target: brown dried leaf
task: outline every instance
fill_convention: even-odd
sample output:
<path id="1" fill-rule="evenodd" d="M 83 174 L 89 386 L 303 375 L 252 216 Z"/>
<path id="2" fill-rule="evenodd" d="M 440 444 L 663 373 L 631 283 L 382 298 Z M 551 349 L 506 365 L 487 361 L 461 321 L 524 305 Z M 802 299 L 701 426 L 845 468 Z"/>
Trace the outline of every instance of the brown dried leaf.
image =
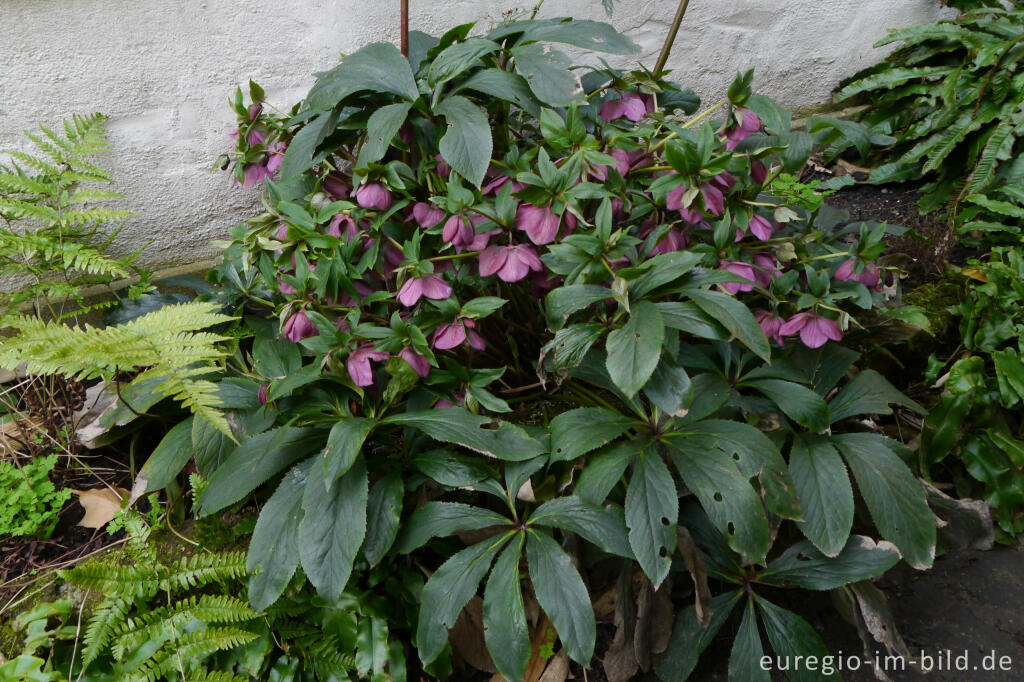
<path id="1" fill-rule="evenodd" d="M 121 508 L 122 500 L 127 499 L 130 495 L 129 491 L 119 487 L 112 488 L 100 488 L 80 491 L 72 490 L 78 497 L 79 504 L 84 508 L 85 514 L 77 525 L 88 528 L 97 529 L 102 528 L 113 519 L 115 515 Z"/>
<path id="2" fill-rule="evenodd" d="M 540 677 L 539 682 L 565 682 L 569 673 L 569 660 L 564 647 L 550 659 L 542 676 Z"/>
<path id="3" fill-rule="evenodd" d="M 453 627 L 450 632 L 449 637 L 454 652 L 471 667 L 490 673 L 496 672 L 496 668 L 487 650 L 484 635 L 482 603 L 482 598 L 475 595 L 460 613 Z"/>
<path id="4" fill-rule="evenodd" d="M 697 619 L 702 627 L 706 627 L 711 618 L 710 606 L 711 600 L 711 595 L 707 580 L 707 572 L 695 543 L 687 528 L 679 524 L 677 528 L 677 545 L 694 583 L 696 599 L 695 603 Z"/>

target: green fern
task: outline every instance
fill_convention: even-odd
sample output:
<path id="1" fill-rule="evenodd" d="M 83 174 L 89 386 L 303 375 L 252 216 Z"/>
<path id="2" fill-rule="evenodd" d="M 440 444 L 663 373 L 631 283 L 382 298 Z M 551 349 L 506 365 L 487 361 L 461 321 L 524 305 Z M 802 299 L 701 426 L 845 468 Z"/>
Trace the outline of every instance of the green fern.
<path id="1" fill-rule="evenodd" d="M 58 374 L 83 380 L 104 376 L 109 377 L 119 370 L 147 369 L 137 376 L 135 383 L 157 378 L 154 390 L 159 394 L 173 398 L 232 438 L 232 433 L 223 414 L 217 407 L 216 385 L 202 376 L 218 370 L 216 363 L 227 354 L 217 344 L 227 338 L 210 332 L 197 331 L 234 319 L 218 312 L 217 303 L 201 302 L 166 306 L 122 325 L 100 329 L 85 325 L 83 329 L 26 316 L 14 316 L 9 325 L 19 333 L 8 339 L 0 340 L 0 367 L 13 369 L 24 363 L 27 372 L 39 375 Z"/>
<path id="2" fill-rule="evenodd" d="M 100 186 L 112 182 L 109 173 L 91 162 L 91 157 L 107 151 L 103 116 L 95 114 L 88 116 L 75 116 L 64 124 L 62 133 L 42 125 L 38 134 L 26 132 L 26 137 L 37 147 L 33 154 L 22 150 L 7 150 L 8 165 L 0 164 L 0 275 L 12 276 L 25 284 L 30 295 L 26 296 L 24 291 L 0 293 L 0 322 L 4 321 L 26 302 L 49 307 L 51 318 L 65 316 L 70 303 L 79 308 L 84 306 L 82 290 L 97 283 L 109 283 L 115 279 L 148 274 L 133 264 L 134 256 L 113 257 L 104 253 L 111 240 L 103 235 L 115 232 L 132 212 L 99 205 L 105 202 L 121 198 L 120 194 Z"/>

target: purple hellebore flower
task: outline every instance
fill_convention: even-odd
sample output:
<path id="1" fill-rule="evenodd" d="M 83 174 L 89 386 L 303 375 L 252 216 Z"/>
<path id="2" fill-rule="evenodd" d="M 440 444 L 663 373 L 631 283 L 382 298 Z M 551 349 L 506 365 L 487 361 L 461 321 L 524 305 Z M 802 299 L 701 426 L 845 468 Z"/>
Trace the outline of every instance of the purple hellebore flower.
<path id="1" fill-rule="evenodd" d="M 756 183 L 763 184 L 767 178 L 768 170 L 764 163 L 757 160 L 751 161 L 751 173 L 750 171 L 751 179 Z"/>
<path id="2" fill-rule="evenodd" d="M 418 202 L 412 207 L 411 218 L 423 229 L 429 229 L 438 225 L 441 221 L 445 219 L 445 212 L 435 205 L 425 202 Z"/>
<path id="3" fill-rule="evenodd" d="M 373 377 L 370 361 L 382 362 L 390 359 L 390 353 L 373 350 L 372 343 L 363 343 L 357 349 L 349 354 L 346 363 L 346 367 L 353 382 L 356 386 L 365 387 L 372 385 Z"/>
<path id="4" fill-rule="evenodd" d="M 272 175 L 277 173 L 283 162 L 284 154 L 288 146 L 282 142 L 279 141 L 272 144 L 268 149 L 269 156 L 266 161 L 266 167 L 268 172 Z"/>
<path id="5" fill-rule="evenodd" d="M 406 281 L 397 295 L 399 302 L 408 307 L 413 306 L 422 297 L 434 300 L 444 300 L 452 295 L 452 287 L 436 274 L 429 274 L 424 277 L 411 278 Z"/>
<path id="6" fill-rule="evenodd" d="M 285 323 L 283 329 L 284 335 L 289 341 L 297 342 L 303 339 L 313 337 L 319 335 L 319 331 L 303 310 L 299 310 L 292 315 Z"/>
<path id="7" fill-rule="evenodd" d="M 831 319 L 820 316 L 815 313 L 807 311 L 795 314 L 779 328 L 778 334 L 782 336 L 789 336 L 799 332 L 801 342 L 810 349 L 820 348 L 829 340 L 837 341 L 841 340 L 843 335 L 837 322 Z"/>
<path id="8" fill-rule="evenodd" d="M 414 370 L 419 377 L 426 378 L 431 370 L 431 366 L 428 359 L 414 351 L 412 347 L 406 346 L 399 350 L 398 357 L 406 361 Z"/>
<path id="9" fill-rule="evenodd" d="M 676 229 L 670 229 L 658 243 L 651 252 L 651 256 L 680 251 L 686 248 L 687 244 L 686 236 Z"/>
<path id="10" fill-rule="evenodd" d="M 456 214 L 449 217 L 444 226 L 442 233 L 442 239 L 452 244 L 461 253 L 461 248 L 471 243 L 475 235 L 475 231 L 471 222 L 469 219 L 460 214 Z"/>
<path id="11" fill-rule="evenodd" d="M 553 242 L 557 234 L 559 225 L 559 217 L 547 207 L 540 207 L 525 203 L 520 205 L 515 218 L 515 226 L 519 229 L 525 231 L 532 242 L 537 245 L 544 245 Z"/>
<path id="12" fill-rule="evenodd" d="M 739 292 L 753 291 L 753 287 L 756 282 L 754 268 L 748 263 L 732 261 L 724 261 L 719 264 L 719 269 L 725 270 L 751 281 L 750 283 L 730 282 L 726 282 L 719 284 L 720 288 L 728 294 L 733 295 Z"/>
<path id="13" fill-rule="evenodd" d="M 692 205 L 689 207 L 684 207 L 682 203 L 683 196 L 688 188 L 684 182 L 671 191 L 666 199 L 666 208 L 670 210 L 678 210 L 684 221 L 695 224 L 703 220 L 704 216 Z"/>
<path id="14" fill-rule="evenodd" d="M 468 318 L 459 318 L 454 321 L 440 326 L 435 332 L 433 339 L 434 349 L 445 350 L 457 347 L 468 339 L 470 346 L 478 350 L 485 350 L 485 345 L 483 339 L 475 330 L 475 322 Z"/>
<path id="15" fill-rule="evenodd" d="M 321 185 L 323 190 L 336 200 L 346 198 L 350 193 L 350 189 L 348 185 L 340 175 L 332 173 L 324 177 Z"/>
<path id="16" fill-rule="evenodd" d="M 268 400 L 268 395 L 270 386 L 269 382 L 260 386 L 258 390 L 258 399 L 261 405 L 266 405 Z"/>
<path id="17" fill-rule="evenodd" d="M 517 282 L 525 278 L 531 271 L 538 272 L 543 271 L 543 266 L 534 248 L 527 244 L 503 246 L 490 246 L 481 253 L 479 259 L 479 272 L 482 277 L 490 276 L 496 273 L 501 280 L 511 283 Z"/>
<path id="18" fill-rule="evenodd" d="M 774 256 L 766 253 L 759 253 L 753 256 L 754 276 L 756 283 L 763 288 L 767 288 L 770 284 L 773 278 L 782 274 L 781 270 L 778 267 L 778 262 Z"/>
<path id="19" fill-rule="evenodd" d="M 272 176 L 271 172 L 265 164 L 261 163 L 246 164 L 243 168 L 243 181 L 240 187 L 247 188 L 251 188 L 261 183 Z M 235 185 L 239 184 L 237 178 L 234 179 Z"/>
<path id="20" fill-rule="evenodd" d="M 838 268 L 833 277 L 839 281 L 847 281 L 852 280 L 857 281 L 869 288 L 878 288 L 880 281 L 879 273 L 877 267 L 873 264 L 866 264 L 860 275 L 855 273 L 855 260 L 849 258 Z"/>
<path id="21" fill-rule="evenodd" d="M 358 226 L 348 213 L 339 213 L 333 217 L 328 229 L 328 234 L 340 239 L 344 233 L 350 240 L 356 238 L 359 233 Z"/>
<path id="22" fill-rule="evenodd" d="M 291 296 L 297 293 L 296 289 L 292 286 L 284 282 L 280 275 L 278 276 L 278 283 L 280 292 L 285 295 Z"/>
<path id="23" fill-rule="evenodd" d="M 754 316 L 766 337 L 770 340 L 773 340 L 780 345 L 784 345 L 784 336 L 780 334 L 780 330 L 784 322 L 782 318 L 769 311 L 763 310 L 754 311 Z"/>
<path id="24" fill-rule="evenodd" d="M 451 169 L 441 154 L 437 154 L 435 158 L 436 160 L 436 171 L 443 179 L 449 179 L 451 173 Z"/>
<path id="25" fill-rule="evenodd" d="M 648 114 L 653 112 L 654 106 L 653 96 L 648 94 L 644 95 L 633 92 L 623 92 L 618 100 L 607 100 L 602 104 L 599 114 L 601 118 L 608 122 L 624 117 L 633 122 L 638 122 Z"/>
<path id="26" fill-rule="evenodd" d="M 513 194 L 524 188 L 525 184 L 521 183 L 506 175 L 497 175 L 481 189 L 483 195 L 496 194 L 507 184 L 511 183 L 511 190 Z"/>
<path id="27" fill-rule="evenodd" d="M 729 130 L 726 134 L 726 147 L 727 151 L 733 151 L 740 142 L 761 129 L 762 125 L 761 121 L 755 113 L 749 109 L 737 108 L 735 112 L 739 120 L 739 125 Z"/>
<path id="28" fill-rule="evenodd" d="M 772 236 L 775 228 L 771 220 L 759 215 L 755 215 L 750 219 L 749 226 L 750 231 L 759 239 L 763 241 L 769 240 Z"/>
<path id="29" fill-rule="evenodd" d="M 385 211 L 389 209 L 394 201 L 391 193 L 381 182 L 368 182 L 363 184 L 356 190 L 355 195 L 356 201 L 358 205 L 364 208 L 372 208 L 381 211 Z"/>
<path id="30" fill-rule="evenodd" d="M 721 216 L 724 211 L 724 196 L 722 191 L 717 185 L 712 182 L 705 182 L 700 185 L 700 191 L 704 199 L 705 207 L 710 214 L 717 216 Z"/>

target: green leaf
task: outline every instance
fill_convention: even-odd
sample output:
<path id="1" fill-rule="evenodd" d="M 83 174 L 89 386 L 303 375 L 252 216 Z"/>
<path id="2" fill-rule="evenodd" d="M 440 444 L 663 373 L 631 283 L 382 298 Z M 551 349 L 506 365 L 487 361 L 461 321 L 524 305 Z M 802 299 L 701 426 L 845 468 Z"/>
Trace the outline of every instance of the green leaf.
<path id="1" fill-rule="evenodd" d="M 758 630 L 756 614 L 753 599 L 748 599 L 743 612 L 743 617 L 733 643 L 728 664 L 728 680 L 742 680 L 746 682 L 770 682 L 771 678 L 770 673 L 761 666 L 761 660 L 764 653 L 761 638 Z"/>
<path id="2" fill-rule="evenodd" d="M 447 536 L 459 531 L 476 530 L 492 526 L 509 526 L 511 523 L 509 519 L 493 511 L 460 503 L 434 501 L 426 504 L 415 511 L 403 527 L 395 545 L 395 550 L 401 554 L 407 554 L 428 542 L 431 538 Z"/>
<path id="3" fill-rule="evenodd" d="M 263 508 L 256 523 L 247 553 L 246 569 L 251 575 L 248 586 L 248 599 L 255 610 L 264 610 L 279 598 L 287 586 L 299 564 L 298 531 L 303 514 L 302 499 L 311 462 L 291 468 Z"/>
<path id="4" fill-rule="evenodd" d="M 436 659 L 443 649 L 448 639 L 448 630 L 454 627 L 457 617 L 465 605 L 474 595 L 480 582 L 486 574 L 495 556 L 508 539 L 508 534 L 494 538 L 478 543 L 459 552 L 446 561 L 428 580 L 422 591 L 415 641 L 422 663 L 428 664 Z"/>
<path id="5" fill-rule="evenodd" d="M 625 515 L 629 533 L 629 543 L 641 567 L 657 588 L 668 574 L 676 544 L 676 529 L 679 507 L 677 490 L 670 471 L 655 448 L 649 447 L 636 459 L 625 500 Z"/>
<path id="6" fill-rule="evenodd" d="M 685 426 L 686 440 L 692 442 L 696 448 L 717 449 L 731 457 L 742 475 L 747 478 L 758 476 L 764 490 L 766 505 L 770 511 L 785 518 L 801 519 L 801 512 L 797 499 L 797 492 L 785 462 L 775 444 L 757 428 L 742 422 L 714 419 L 705 419 Z"/>
<path id="7" fill-rule="evenodd" d="M 643 447 L 643 442 L 627 440 L 606 447 L 590 456 L 574 488 L 575 494 L 586 501 L 596 504 L 602 504 L 610 492 L 620 480 L 629 464 Z"/>
<path id="8" fill-rule="evenodd" d="M 882 536 L 894 543 L 911 566 L 921 569 L 930 567 L 934 559 L 936 536 L 936 528 L 933 515 L 927 504 L 923 489 L 908 467 L 889 447 L 890 441 L 884 437 L 868 433 L 851 433 L 832 436 L 832 441 L 844 456 L 852 472 L 870 513 Z"/>
<path id="9" fill-rule="evenodd" d="M 647 383 L 658 364 L 661 346 L 664 339 L 665 331 L 661 315 L 655 304 L 647 301 L 638 301 L 633 304 L 628 322 L 624 326 L 609 333 L 607 341 L 607 357 L 606 366 L 610 377 L 626 396 L 631 398 Z"/>
<path id="10" fill-rule="evenodd" d="M 770 360 L 770 349 L 768 341 L 756 320 L 746 305 L 726 294 L 688 286 L 683 292 L 702 310 L 720 323 L 742 343 L 766 362 Z"/>
<path id="11" fill-rule="evenodd" d="M 359 455 L 366 437 L 375 424 L 375 420 L 366 418 L 351 418 L 337 421 L 331 429 L 326 446 L 321 456 L 323 471 L 323 480 L 328 491 L 337 479 L 348 471 Z"/>
<path id="12" fill-rule="evenodd" d="M 789 417 L 812 432 L 823 431 L 829 424 L 829 408 L 820 395 L 802 385 L 792 382 L 774 379 L 745 380 L 743 384 L 760 392 L 770 399 Z"/>
<path id="13" fill-rule="evenodd" d="M 628 558 L 633 558 L 621 509 L 612 506 L 601 507 L 573 496 L 555 498 L 544 503 L 534 511 L 527 523 L 562 529 L 575 533 L 607 552 Z"/>
<path id="14" fill-rule="evenodd" d="M 692 271 L 694 267 L 700 263 L 703 257 L 700 253 L 688 251 L 660 254 L 643 262 L 646 272 L 631 282 L 629 286 L 630 293 L 635 297 L 641 297 L 660 287 L 675 281 Z"/>
<path id="15" fill-rule="evenodd" d="M 369 673 L 373 673 L 372 678 L 378 680 L 388 660 L 388 629 L 387 622 L 378 618 L 362 617 L 358 623 L 355 660 L 357 670 L 361 676 L 368 676 Z"/>
<path id="16" fill-rule="evenodd" d="M 601 52 L 619 54 L 633 54 L 640 49 L 628 36 L 618 32 L 608 23 L 587 20 L 561 17 L 541 20 L 526 20 L 510 23 L 499 27 L 490 33 L 488 37 L 497 40 L 521 32 L 522 36 L 516 43 L 521 44 L 528 41 L 546 41 L 570 44 L 582 48 Z"/>
<path id="17" fill-rule="evenodd" d="M 299 554 L 304 571 L 321 596 L 330 601 L 336 601 L 342 594 L 350 576 L 353 563 L 366 534 L 368 492 L 367 472 L 363 460 L 359 459 L 336 483 L 331 490 L 326 492 L 322 468 L 315 466 L 311 468 L 303 498 L 304 517 L 299 527 Z"/>
<path id="18" fill-rule="evenodd" d="M 295 178 L 313 166 L 314 162 L 314 154 L 318 145 L 337 123 L 337 119 L 327 111 L 321 111 L 309 119 L 303 127 L 293 136 L 283 157 L 279 174 L 280 182 Z"/>
<path id="19" fill-rule="evenodd" d="M 553 624 L 564 647 L 570 658 L 586 668 L 593 654 L 596 640 L 596 625 L 593 608 L 586 588 L 571 559 L 551 537 L 535 530 L 529 530 L 526 544 L 526 552 L 531 579 L 539 604 Z"/>
<path id="20" fill-rule="evenodd" d="M 864 414 L 893 414 L 889 404 L 899 404 L 920 414 L 925 414 L 924 409 L 897 389 L 886 379 L 876 371 L 868 369 L 862 371 L 842 388 L 836 396 L 829 402 L 830 423 L 834 424 L 848 417 Z"/>
<path id="21" fill-rule="evenodd" d="M 388 417 L 380 423 L 405 425 L 415 428 L 436 440 L 457 444 L 489 456 L 508 461 L 524 461 L 545 453 L 544 446 L 532 438 L 520 427 L 510 423 L 474 415 L 463 408 L 452 407 L 409 412 Z M 493 424 L 496 420 L 499 427 L 495 429 L 484 429 L 483 426 Z"/>
<path id="22" fill-rule="evenodd" d="M 282 379 L 299 371 L 302 366 L 302 358 L 298 346 L 293 342 L 283 338 L 270 339 L 258 338 L 253 343 L 253 357 L 255 370 L 264 377 L 271 379 Z"/>
<path id="23" fill-rule="evenodd" d="M 502 99 L 515 104 L 535 118 L 540 116 L 541 109 L 526 80 L 520 75 L 497 68 L 479 70 L 463 82 L 453 91 L 453 95 L 467 89 Z"/>
<path id="24" fill-rule="evenodd" d="M 314 452 L 322 441 L 322 431 L 314 428 L 285 426 L 261 433 L 242 443 L 212 475 L 206 488 L 199 497 L 198 502 L 202 515 L 208 515 L 240 500 L 271 477 L 291 464 Z"/>
<path id="25" fill-rule="evenodd" d="M 356 168 L 365 168 L 371 163 L 377 162 L 384 157 L 394 138 L 405 121 L 412 103 L 404 102 L 381 107 L 370 116 L 367 126 L 365 140 L 360 148 L 356 164 Z"/>
<path id="26" fill-rule="evenodd" d="M 144 480 L 146 483 L 144 491 L 148 493 L 164 488 L 177 477 L 193 455 L 192 432 L 194 417 L 190 416 L 173 427 L 160 442 L 140 470 L 134 487 L 139 486 Z"/>
<path id="27" fill-rule="evenodd" d="M 419 471 L 443 486 L 456 487 L 471 486 L 486 479 L 497 477 L 497 472 L 482 461 L 459 455 L 447 450 L 438 449 L 419 454 L 413 459 L 413 463 Z"/>
<path id="28" fill-rule="evenodd" d="M 694 448 L 685 440 L 670 441 L 672 458 L 683 481 L 698 498 L 713 524 L 723 533 L 730 547 L 755 563 L 763 563 L 770 543 L 768 523 L 761 500 L 733 459 L 720 450 L 715 449 L 707 450 Z"/>
<path id="29" fill-rule="evenodd" d="M 839 555 L 831 558 L 821 553 L 808 540 L 795 543 L 776 559 L 769 563 L 766 569 L 758 574 L 757 581 L 786 587 L 793 586 L 822 591 L 835 589 L 848 584 L 877 577 L 894 566 L 900 559 L 900 553 L 894 545 L 884 541 L 877 543 L 867 536 L 851 535 Z"/>
<path id="30" fill-rule="evenodd" d="M 816 656 L 819 662 L 830 654 L 817 633 L 805 620 L 793 613 L 757 597 L 757 605 L 760 611 L 764 627 L 777 659 L 791 662 L 811 656 Z M 791 670 L 786 674 L 794 682 L 819 682 L 823 680 L 842 680 L 837 673 L 826 675 L 817 667 L 813 670 L 807 665 L 801 666 L 791 665 Z"/>
<path id="31" fill-rule="evenodd" d="M 681 415 L 693 399 L 693 393 L 690 379 L 684 368 L 675 363 L 667 353 L 661 359 L 653 374 L 644 387 L 643 392 L 650 401 L 667 415 Z"/>
<path id="32" fill-rule="evenodd" d="M 531 648 L 520 583 L 519 562 L 524 542 L 523 533 L 518 535 L 509 543 L 497 559 L 486 587 L 483 602 L 483 621 L 485 642 L 496 668 L 508 680 L 519 680 L 523 678 L 531 653 Z"/>
<path id="33" fill-rule="evenodd" d="M 445 118 L 448 128 L 439 145 L 440 152 L 450 167 L 475 186 L 479 187 L 490 164 L 493 145 L 490 126 L 485 111 L 464 97 L 457 95 L 450 95 L 434 107 L 435 113 Z"/>
<path id="34" fill-rule="evenodd" d="M 789 466 L 803 513 L 803 521 L 798 524 L 802 533 L 827 556 L 836 557 L 847 542 L 852 526 L 854 511 L 853 493 L 844 463 L 827 438 L 809 434 L 795 436 L 791 451 Z"/>
<path id="35" fill-rule="evenodd" d="M 700 655 L 721 629 L 742 594 L 740 589 L 713 597 L 710 604 L 711 618 L 707 626 L 702 626 L 697 619 L 695 605 L 690 605 L 676 614 L 670 639 L 665 651 L 653 658 L 655 671 L 662 680 L 682 681 L 687 679 L 697 665 Z"/>
<path id="36" fill-rule="evenodd" d="M 635 419 L 601 408 L 579 408 L 562 413 L 555 417 L 550 423 L 551 439 L 551 461 L 571 461 L 584 454 L 613 441 L 637 423 Z"/>
<path id="37" fill-rule="evenodd" d="M 515 61 L 515 70 L 525 78 L 535 96 L 543 103 L 553 107 L 564 107 L 582 99 L 583 89 L 575 74 L 571 70 L 572 60 L 562 52 L 540 44 L 534 43 L 515 47 L 510 51 Z"/>
<path id="38" fill-rule="evenodd" d="M 549 292 L 545 300 L 546 315 L 549 326 L 552 330 L 557 330 L 563 327 L 569 315 L 589 305 L 612 298 L 612 293 L 609 288 L 595 285 L 571 285 L 557 288 Z"/>
<path id="39" fill-rule="evenodd" d="M 472 66 L 483 56 L 494 52 L 500 49 L 499 45 L 493 41 L 484 38 L 474 37 L 451 45 L 443 50 L 432 62 L 427 77 L 428 85 L 432 88 L 451 79 L 460 75 Z"/>
<path id="40" fill-rule="evenodd" d="M 730 335 L 728 331 L 695 304 L 690 302 L 660 302 L 656 304 L 661 313 L 666 327 L 679 330 L 702 338 L 714 340 L 727 340 Z"/>
<path id="41" fill-rule="evenodd" d="M 402 506 L 404 488 L 401 472 L 394 471 L 377 481 L 370 490 L 367 507 L 367 525 L 366 538 L 363 548 L 363 553 L 370 566 L 375 566 L 391 547 L 397 534 Z"/>
<path id="42" fill-rule="evenodd" d="M 393 94 L 409 101 L 415 101 L 420 95 L 408 61 L 392 43 L 379 42 L 368 45 L 345 57 L 339 65 L 319 77 L 303 103 L 302 110 L 329 109 L 356 92 L 365 91 Z"/>

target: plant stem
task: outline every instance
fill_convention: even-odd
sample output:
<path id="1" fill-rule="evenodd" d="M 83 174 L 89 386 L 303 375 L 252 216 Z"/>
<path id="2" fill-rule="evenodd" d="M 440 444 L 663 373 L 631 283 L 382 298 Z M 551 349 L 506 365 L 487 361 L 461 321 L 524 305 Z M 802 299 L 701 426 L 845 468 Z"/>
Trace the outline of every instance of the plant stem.
<path id="1" fill-rule="evenodd" d="M 665 66 L 673 44 L 690 0 L 680 0 L 677 10 L 656 63 L 653 69 L 653 73 L 655 77 L 659 77 Z"/>
<path id="2" fill-rule="evenodd" d="M 400 34 L 400 48 L 403 56 L 409 57 L 409 4 L 408 0 L 400 0 L 401 13 Z"/>
<path id="3" fill-rule="evenodd" d="M 529 18 L 531 20 L 535 19 L 538 12 L 543 4 L 544 0 L 538 0 L 537 4 L 534 7 Z"/>

